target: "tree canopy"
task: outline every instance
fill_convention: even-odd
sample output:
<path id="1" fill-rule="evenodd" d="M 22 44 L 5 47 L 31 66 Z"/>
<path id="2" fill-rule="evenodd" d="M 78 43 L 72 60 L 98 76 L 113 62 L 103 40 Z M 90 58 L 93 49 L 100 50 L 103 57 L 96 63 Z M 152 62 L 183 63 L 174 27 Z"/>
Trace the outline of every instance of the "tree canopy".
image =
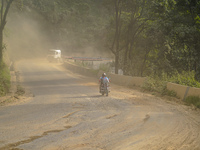
<path id="1" fill-rule="evenodd" d="M 125 75 L 142 76 L 146 76 L 154 74 L 162 76 L 162 72 L 172 76 L 175 72 L 190 71 L 195 71 L 196 75 L 196 79 L 200 80 L 200 11 L 200 2 L 196 0 L 115 0 L 47 0 L 21 0 L 23 6 L 17 11 L 26 11 L 27 8 L 36 11 L 42 17 L 51 36 L 51 41 L 59 47 L 73 51 L 83 51 L 89 47 L 91 47 L 100 53 L 111 52 L 115 58 L 115 73 L 118 73 L 118 69 L 122 69 Z"/>
<path id="2" fill-rule="evenodd" d="M 2 62 L 3 54 L 3 48 L 4 50 L 3 41 L 3 31 L 5 27 L 6 23 L 7 16 L 11 5 L 13 1 L 14 0 L 6 0 L 8 1 L 4 0 L 1 0 L 0 3 L 0 63 Z"/>

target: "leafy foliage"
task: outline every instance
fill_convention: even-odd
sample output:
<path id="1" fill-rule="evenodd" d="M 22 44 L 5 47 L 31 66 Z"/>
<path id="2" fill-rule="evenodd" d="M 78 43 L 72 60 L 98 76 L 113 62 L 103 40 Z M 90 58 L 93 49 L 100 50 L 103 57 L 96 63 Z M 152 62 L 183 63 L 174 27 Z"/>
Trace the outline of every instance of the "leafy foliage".
<path id="1" fill-rule="evenodd" d="M 188 86 L 193 87 L 195 87 L 200 88 L 200 84 L 195 78 L 195 72 L 193 71 L 191 72 L 182 72 L 182 74 L 176 73 L 172 76 L 169 78 L 168 77 L 168 81 L 179 84 Z"/>
<path id="2" fill-rule="evenodd" d="M 188 96 L 185 101 L 187 103 L 185 104 L 192 105 L 193 105 L 197 107 L 198 108 L 200 108 L 200 97 L 194 96 Z"/>
<path id="3" fill-rule="evenodd" d="M 199 34 L 199 9 L 200 3 L 195 2 L 191 1 L 177 0 L 178 1 L 170 0 L 142 1 L 130 0 L 122 1 L 117 1 L 121 3 L 120 7 L 121 9 L 120 34 L 120 43 L 119 43 L 121 51 L 119 60 L 120 60 L 119 64 L 125 73 L 125 74 L 139 76 L 147 76 L 153 73 L 154 74 L 159 76 L 163 72 L 167 73 L 170 75 L 177 71 L 180 73 L 183 71 L 189 71 L 194 70 L 196 74 L 196 79 L 199 79 L 198 70 L 200 69 L 199 64 L 200 60 L 199 59 Z M 115 37 L 114 36 L 112 28 L 109 28 L 110 32 L 107 32 L 112 36 L 107 38 Z M 113 28 L 117 26 L 115 24 L 111 24 Z M 111 23 L 114 22 L 112 18 Z M 112 14 L 115 14 L 114 10 Z"/>
<path id="4" fill-rule="evenodd" d="M 0 64 L 3 60 L 3 51 L 4 47 L 3 40 L 3 33 L 6 23 L 7 13 L 8 15 L 9 10 L 11 5 L 14 0 L 1 0 L 0 3 L 0 17 L 1 15 L 0 20 Z"/>
<path id="5" fill-rule="evenodd" d="M 25 90 L 22 86 L 18 85 L 17 86 L 17 90 L 15 94 L 18 94 L 16 95 L 21 96 L 25 94 Z"/>
<path id="6" fill-rule="evenodd" d="M 50 34 L 51 40 L 58 47 L 72 51 L 78 51 L 82 53 L 90 47 L 97 50 L 101 53 L 105 51 L 111 51 L 115 57 L 115 71 L 117 74 L 118 68 L 122 69 L 125 75 L 140 76 L 156 76 L 163 79 L 163 73 L 167 76 L 166 80 L 185 85 L 199 87 L 199 84 L 196 80 L 200 81 L 200 15 L 200 3 L 196 0 L 192 1 L 178 0 L 108 0 L 50 0 L 23 0 L 24 8 L 28 8 L 37 11 L 43 17 Z M 151 86 L 154 88 L 155 84 Z"/>
<path id="7" fill-rule="evenodd" d="M 162 80 L 158 77 L 148 77 L 142 86 L 143 89 L 153 92 L 157 92 L 163 94 L 161 95 L 166 95 L 164 94 L 168 93 L 167 88 L 167 84 L 166 84 L 167 82 Z"/>
<path id="8" fill-rule="evenodd" d="M 10 88 L 10 73 L 8 67 L 3 63 L 1 63 L 0 66 L 0 96 L 2 96 L 6 95 L 6 92 L 7 94 Z"/>
<path id="9" fill-rule="evenodd" d="M 182 72 L 181 74 L 177 72 L 172 75 L 173 76 L 169 76 L 165 73 L 162 73 L 161 76 L 154 75 L 147 77 L 147 78 L 143 86 L 143 88 L 149 91 L 154 91 L 163 94 L 163 95 L 176 96 L 176 93 L 172 91 L 168 91 L 167 88 L 167 82 L 170 82 L 179 84 L 187 86 L 200 88 L 200 83 L 196 80 L 195 79 L 195 72 L 193 71 L 191 72 Z"/>

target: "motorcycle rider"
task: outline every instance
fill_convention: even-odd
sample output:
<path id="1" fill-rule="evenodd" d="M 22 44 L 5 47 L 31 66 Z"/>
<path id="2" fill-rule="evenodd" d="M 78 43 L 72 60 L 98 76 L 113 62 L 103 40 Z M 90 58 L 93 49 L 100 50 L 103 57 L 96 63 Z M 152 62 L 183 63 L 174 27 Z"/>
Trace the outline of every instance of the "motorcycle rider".
<path id="1" fill-rule="evenodd" d="M 102 77 L 100 77 L 99 81 L 100 83 L 99 90 L 101 94 L 101 86 L 106 83 L 109 83 L 109 79 L 106 77 L 106 73 L 104 73 L 103 72 Z"/>

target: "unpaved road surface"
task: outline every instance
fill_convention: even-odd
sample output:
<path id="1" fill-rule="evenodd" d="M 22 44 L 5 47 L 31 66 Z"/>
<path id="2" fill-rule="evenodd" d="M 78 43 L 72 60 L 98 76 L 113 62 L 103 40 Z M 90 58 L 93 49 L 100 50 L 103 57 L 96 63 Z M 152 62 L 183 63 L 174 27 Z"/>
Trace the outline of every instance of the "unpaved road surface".
<path id="1" fill-rule="evenodd" d="M 165 100 L 147 93 L 143 93 L 139 91 L 111 84 L 112 91 L 108 97 L 102 96 L 98 93 L 98 79 L 81 76 L 63 68 L 61 64 L 50 64 L 44 60 L 25 60 L 17 63 L 17 70 L 20 72 L 21 82 L 28 92 L 32 93 L 34 96 L 28 98 L 25 102 L 14 105 L 0 107 L 0 150 L 14 149 L 23 150 L 200 150 L 200 114 L 198 110 L 194 110 L 187 106 L 170 101 Z"/>

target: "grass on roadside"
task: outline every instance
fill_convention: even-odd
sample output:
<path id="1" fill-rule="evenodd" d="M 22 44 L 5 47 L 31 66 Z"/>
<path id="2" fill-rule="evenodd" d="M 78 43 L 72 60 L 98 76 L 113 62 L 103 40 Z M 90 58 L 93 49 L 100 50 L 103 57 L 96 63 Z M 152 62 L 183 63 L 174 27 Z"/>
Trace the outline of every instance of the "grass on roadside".
<path id="1" fill-rule="evenodd" d="M 173 97 L 177 97 L 176 92 L 172 91 L 169 91 L 167 88 L 167 82 L 169 79 L 167 80 L 167 78 L 162 78 L 155 76 L 153 77 L 147 77 L 146 81 L 145 82 L 142 87 L 144 89 L 148 91 L 153 92 L 154 95 L 155 93 L 156 92 L 162 94 L 160 95 L 165 95 Z M 198 108 L 200 108 L 200 97 L 196 96 L 188 96 L 185 101 L 185 104 L 190 105 L 192 105 Z M 173 79 L 173 80 L 176 84 L 177 82 L 180 83 L 178 84 L 183 83 L 183 81 L 186 81 L 187 78 L 181 77 L 180 77 L 181 75 L 180 74 L 178 78 L 177 76 L 177 81 L 174 76 Z M 192 78 L 191 79 L 191 80 L 188 79 L 188 83 L 184 82 L 183 86 L 184 85 L 198 85 L 199 83 Z M 180 78 L 184 78 L 184 80 L 183 79 L 181 83 L 180 79 Z M 186 76 L 185 74 L 184 76 Z"/>
<path id="2" fill-rule="evenodd" d="M 18 85 L 17 84 L 17 89 L 16 94 L 19 96 L 21 96 L 25 94 L 25 90 L 22 86 Z"/>
<path id="3" fill-rule="evenodd" d="M 200 97 L 196 96 L 188 96 L 185 100 L 186 104 L 189 105 L 193 105 L 197 107 L 198 108 L 200 108 Z"/>
<path id="4" fill-rule="evenodd" d="M 142 86 L 143 89 L 147 90 L 147 91 L 160 93 L 161 95 L 165 95 L 173 97 L 174 97 L 178 96 L 176 94 L 176 92 L 168 90 L 167 87 L 167 82 L 163 80 L 158 77 L 147 77 L 147 78 L 143 85 Z"/>
<path id="5" fill-rule="evenodd" d="M 195 78 L 195 73 L 194 71 L 190 71 L 188 72 L 185 71 L 181 73 L 175 72 L 171 77 L 167 77 L 166 75 L 165 80 L 167 81 L 178 84 L 192 87 L 200 88 L 200 82 L 198 82 Z"/>

